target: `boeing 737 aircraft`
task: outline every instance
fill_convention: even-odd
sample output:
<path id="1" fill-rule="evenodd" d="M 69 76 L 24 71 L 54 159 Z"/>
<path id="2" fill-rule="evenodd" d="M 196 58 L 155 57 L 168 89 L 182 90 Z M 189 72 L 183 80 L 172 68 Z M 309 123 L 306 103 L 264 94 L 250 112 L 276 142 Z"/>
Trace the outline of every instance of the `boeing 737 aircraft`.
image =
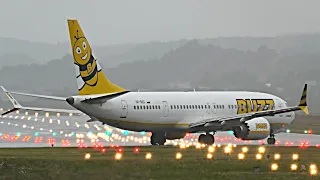
<path id="1" fill-rule="evenodd" d="M 307 85 L 305 85 L 299 105 L 292 107 L 288 107 L 286 102 L 282 99 L 276 96 L 269 94 L 256 92 L 238 91 L 210 91 L 188 92 L 131 92 L 110 82 L 105 76 L 98 61 L 94 56 L 91 48 L 77 20 L 68 20 L 68 24 L 77 82 L 79 95 L 68 97 L 61 97 L 31 94 L 14 92 L 10 93 L 43 98 L 59 100 L 65 101 L 77 110 L 52 109 L 28 107 L 24 107 L 17 103 L 12 110 L 3 113 L 3 115 L 18 109 L 67 113 L 87 114 L 91 119 L 87 121 L 100 121 L 111 126 L 131 131 L 143 131 L 152 132 L 151 141 L 151 145 L 163 145 L 167 139 L 176 139 L 183 138 L 186 133 L 202 133 L 197 140 L 201 143 L 210 144 L 214 144 L 214 136 L 210 132 L 224 131 L 233 130 L 235 137 L 245 140 L 260 140 L 269 137 L 267 140 L 268 144 L 275 144 L 275 134 L 280 132 L 283 127 L 291 123 L 295 117 L 294 111 L 302 110 L 308 115 L 307 101 Z M 11 100 L 9 92 L 3 89 Z"/>

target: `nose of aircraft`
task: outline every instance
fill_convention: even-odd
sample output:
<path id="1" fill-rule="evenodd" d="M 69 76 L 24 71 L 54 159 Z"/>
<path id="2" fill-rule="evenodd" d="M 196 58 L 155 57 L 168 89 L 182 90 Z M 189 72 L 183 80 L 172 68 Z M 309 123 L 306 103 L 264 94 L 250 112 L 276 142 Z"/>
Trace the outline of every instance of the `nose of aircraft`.
<path id="1" fill-rule="evenodd" d="M 74 101 L 74 98 L 72 97 L 70 97 L 65 100 L 69 103 L 67 104 L 73 105 Z"/>

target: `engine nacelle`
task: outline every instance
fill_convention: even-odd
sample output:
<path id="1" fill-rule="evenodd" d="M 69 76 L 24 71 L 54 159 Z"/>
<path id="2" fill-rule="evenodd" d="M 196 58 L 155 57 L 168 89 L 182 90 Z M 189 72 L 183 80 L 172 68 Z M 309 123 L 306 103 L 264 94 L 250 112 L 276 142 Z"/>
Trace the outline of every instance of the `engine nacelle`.
<path id="1" fill-rule="evenodd" d="M 244 140 L 259 140 L 267 138 L 270 134 L 270 124 L 266 119 L 262 117 L 258 117 L 251 120 L 247 121 L 241 125 L 237 127 L 233 128 L 234 134 L 235 137 Z"/>
<path id="2" fill-rule="evenodd" d="M 184 138 L 185 137 L 185 133 L 166 133 L 165 136 L 165 138 L 171 140 Z"/>

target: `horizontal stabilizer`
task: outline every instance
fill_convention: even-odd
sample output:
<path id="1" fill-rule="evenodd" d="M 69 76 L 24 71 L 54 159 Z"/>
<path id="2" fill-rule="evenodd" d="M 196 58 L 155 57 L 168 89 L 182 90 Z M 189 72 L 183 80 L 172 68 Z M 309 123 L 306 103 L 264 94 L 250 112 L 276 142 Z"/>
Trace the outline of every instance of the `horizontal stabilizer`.
<path id="1" fill-rule="evenodd" d="M 19 108 L 15 108 L 11 109 L 1 114 L 2 116 L 8 114 L 17 110 L 19 110 Z"/>
<path id="2" fill-rule="evenodd" d="M 60 109 L 45 108 L 35 107 L 27 107 L 20 105 L 20 103 L 10 94 L 13 92 L 8 92 L 2 85 L 1 87 L 2 89 L 5 93 L 11 102 L 13 104 L 14 108 L 6 112 L 2 113 L 2 115 L 5 115 L 10 113 L 14 111 L 22 109 L 23 110 L 36 111 L 51 112 L 58 113 L 75 114 L 81 115 L 83 114 L 82 112 L 78 110 Z M 20 94 L 24 95 L 26 94 L 22 93 Z"/>

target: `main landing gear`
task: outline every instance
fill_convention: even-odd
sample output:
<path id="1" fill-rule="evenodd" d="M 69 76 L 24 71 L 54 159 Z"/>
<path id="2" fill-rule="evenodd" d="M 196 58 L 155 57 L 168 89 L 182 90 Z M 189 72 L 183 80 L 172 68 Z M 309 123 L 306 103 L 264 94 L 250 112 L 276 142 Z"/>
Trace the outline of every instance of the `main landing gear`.
<path id="1" fill-rule="evenodd" d="M 198 139 L 198 142 L 204 144 L 210 145 L 214 144 L 214 142 L 215 140 L 213 135 L 208 133 L 204 134 L 201 134 Z"/>
<path id="2" fill-rule="evenodd" d="M 164 145 L 166 141 L 165 134 L 163 133 L 155 133 L 153 132 L 151 136 L 151 144 L 154 145 Z"/>
<path id="3" fill-rule="evenodd" d="M 275 138 L 275 137 L 272 133 L 268 139 L 267 138 L 267 143 L 271 145 L 274 145 L 276 141 Z"/>

